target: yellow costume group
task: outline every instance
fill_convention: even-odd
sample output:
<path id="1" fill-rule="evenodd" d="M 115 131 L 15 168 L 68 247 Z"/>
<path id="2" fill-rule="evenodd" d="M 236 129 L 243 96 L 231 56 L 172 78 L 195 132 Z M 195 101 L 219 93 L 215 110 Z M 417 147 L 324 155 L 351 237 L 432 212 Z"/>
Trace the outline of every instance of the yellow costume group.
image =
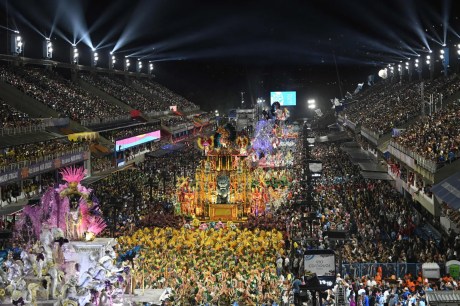
<path id="1" fill-rule="evenodd" d="M 145 228 L 136 232 L 131 236 L 123 236 L 118 239 L 119 253 L 123 253 L 137 245 L 141 246 L 141 251 L 135 262 L 134 278 L 137 288 L 172 288 L 174 296 L 174 305 L 181 305 L 188 304 L 190 299 L 194 299 L 198 305 L 206 303 L 231 303 L 238 300 L 241 305 L 255 305 L 271 298 L 278 300 L 284 290 L 283 285 L 278 279 L 275 266 L 276 256 L 284 253 L 284 243 L 282 233 L 278 231 L 251 230 L 226 227 L 228 228 L 216 230 L 212 228 L 208 230 L 191 229 L 153 228 Z"/>

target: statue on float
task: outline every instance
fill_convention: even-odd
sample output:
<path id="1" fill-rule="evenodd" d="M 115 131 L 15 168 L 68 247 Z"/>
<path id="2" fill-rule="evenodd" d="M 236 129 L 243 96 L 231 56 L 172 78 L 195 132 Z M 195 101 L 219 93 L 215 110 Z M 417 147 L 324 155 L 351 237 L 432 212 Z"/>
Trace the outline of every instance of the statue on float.
<path id="1" fill-rule="evenodd" d="M 19 245 L 8 252 L 0 251 L 0 304 L 29 305 L 36 305 L 37 300 L 53 300 L 63 305 L 82 306 L 91 303 L 98 305 L 112 305 L 117 300 L 122 299 L 126 287 L 125 282 L 129 273 L 129 268 L 114 264 L 116 255 L 111 245 L 105 245 L 96 250 L 96 254 L 88 259 L 83 253 L 75 254 L 77 259 L 85 259 L 85 270 L 78 264 L 67 261 L 65 256 L 74 244 L 82 246 L 84 251 L 86 243 L 94 239 L 106 226 L 98 207 L 98 203 L 95 197 L 90 200 L 91 190 L 79 184 L 85 175 L 84 169 L 71 167 L 60 171 L 65 182 L 57 188 L 49 188 L 42 197 L 38 205 L 25 207 L 20 219 L 16 224 L 14 235 Z M 69 264 L 74 265 L 73 270 L 69 268 Z M 103 294 L 104 302 L 100 302 Z M 106 254 L 101 257 L 99 253 Z"/>

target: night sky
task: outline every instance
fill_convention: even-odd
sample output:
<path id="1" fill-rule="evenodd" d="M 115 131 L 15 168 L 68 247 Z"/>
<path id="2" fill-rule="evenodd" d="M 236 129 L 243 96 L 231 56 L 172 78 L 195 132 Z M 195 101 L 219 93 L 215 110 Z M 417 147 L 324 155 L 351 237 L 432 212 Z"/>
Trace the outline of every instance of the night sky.
<path id="1" fill-rule="evenodd" d="M 429 49 L 438 50 L 444 42 L 449 45 L 460 44 L 458 10 L 458 1 L 387 0 L 275 1 L 252 1 L 138 0 L 0 0 L 0 42 L 0 53 L 6 53 L 7 29 L 18 29 L 26 42 L 25 57 L 41 57 L 42 40 L 50 35 L 55 47 L 54 60 L 69 61 L 69 44 L 76 41 L 82 55 L 79 63 L 89 65 L 91 47 L 95 47 L 101 55 L 100 66 L 107 67 L 108 52 L 113 51 L 120 59 L 126 55 L 154 61 L 156 80 L 182 94 L 206 110 L 217 109 L 222 111 L 241 106 L 241 92 L 245 92 L 245 102 L 251 104 L 259 97 L 269 98 L 269 90 L 297 90 L 299 113 L 305 112 L 306 98 L 315 98 L 324 109 L 330 106 L 328 100 L 341 95 L 338 83 L 340 78 L 343 93 L 353 91 L 358 82 L 364 82 L 369 74 L 375 74 L 386 64 L 425 54 Z"/>

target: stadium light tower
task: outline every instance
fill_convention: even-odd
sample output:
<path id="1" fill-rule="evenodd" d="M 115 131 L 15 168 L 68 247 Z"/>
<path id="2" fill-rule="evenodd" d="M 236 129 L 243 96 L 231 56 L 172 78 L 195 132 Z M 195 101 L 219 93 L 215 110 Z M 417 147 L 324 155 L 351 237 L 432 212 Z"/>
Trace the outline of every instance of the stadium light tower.
<path id="1" fill-rule="evenodd" d="M 431 80 L 433 78 L 434 68 L 433 60 L 432 59 L 431 54 L 428 54 L 426 57 L 426 61 L 425 61 L 429 71 L 430 77 Z"/>
<path id="2" fill-rule="evenodd" d="M 414 67 L 415 71 L 419 74 L 418 75 L 420 81 L 422 77 L 421 71 L 422 73 L 422 69 L 420 61 L 417 57 L 414 61 Z"/>
<path id="3" fill-rule="evenodd" d="M 76 46 L 76 44 L 72 44 L 72 47 L 70 52 L 71 62 L 73 64 L 78 65 L 79 61 L 79 52 Z"/>
<path id="4" fill-rule="evenodd" d="M 412 81 L 412 68 L 410 64 L 410 59 L 408 59 L 408 60 L 405 64 L 405 70 L 407 71 L 408 75 L 409 81 Z"/>
<path id="5" fill-rule="evenodd" d="M 130 64 L 130 60 L 127 58 L 125 58 L 124 66 L 124 70 L 127 71 L 129 71 Z"/>
<path id="6" fill-rule="evenodd" d="M 112 53 L 114 52 L 110 52 L 109 57 L 109 69 L 112 69 L 110 70 L 114 69 L 116 61 L 116 58 L 114 54 Z"/>
<path id="7" fill-rule="evenodd" d="M 91 59 L 91 67 L 96 67 L 98 62 L 99 58 L 98 52 L 93 48 L 92 50 Z"/>
<path id="8" fill-rule="evenodd" d="M 11 36 L 11 53 L 16 56 L 23 52 L 23 49 L 24 43 L 21 36 L 20 35 L 19 31 L 14 31 L 14 32 Z"/>
<path id="9" fill-rule="evenodd" d="M 53 53 L 53 46 L 51 40 L 50 42 L 50 38 L 46 38 L 44 42 L 43 43 L 43 57 L 46 59 L 52 59 Z"/>
<path id="10" fill-rule="evenodd" d="M 440 51 L 440 53 L 439 57 L 440 57 L 443 69 L 443 73 L 445 77 L 446 76 L 448 75 L 449 61 L 449 48 L 447 48 L 444 44 L 443 47 Z"/>
<path id="11" fill-rule="evenodd" d="M 460 70 L 460 44 L 458 44 L 454 47 L 456 47 L 457 61 L 457 72 L 459 72 Z"/>
<path id="12" fill-rule="evenodd" d="M 154 66 L 152 62 L 150 60 L 149 62 L 149 74 L 153 74 Z"/>
<path id="13" fill-rule="evenodd" d="M 139 74 L 142 70 L 143 64 L 142 66 L 142 61 L 139 59 L 138 58 L 137 65 L 136 69 Z"/>

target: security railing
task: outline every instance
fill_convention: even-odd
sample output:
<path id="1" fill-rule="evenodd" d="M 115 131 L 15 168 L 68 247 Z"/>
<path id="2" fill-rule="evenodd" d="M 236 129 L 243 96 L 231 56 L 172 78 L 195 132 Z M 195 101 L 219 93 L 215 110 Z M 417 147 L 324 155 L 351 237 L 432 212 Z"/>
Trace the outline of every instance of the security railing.
<path id="1" fill-rule="evenodd" d="M 346 274 L 355 279 L 360 278 L 363 276 L 376 276 L 379 268 L 381 268 L 382 272 L 382 279 L 389 278 L 394 275 L 397 279 L 398 278 L 404 279 L 404 277 L 407 273 L 411 273 L 414 276 L 418 275 L 419 272 L 422 271 L 422 267 L 423 263 L 354 263 L 350 264 L 342 264 L 342 271 L 345 276 Z M 438 263 L 442 275 L 445 271 L 445 263 Z"/>
<path id="2" fill-rule="evenodd" d="M 41 157 L 12 163 L 5 165 L 0 166 L 0 174 L 14 170 L 26 167 L 46 161 L 54 160 L 63 156 L 68 155 L 80 153 L 89 151 L 89 146 L 85 145 L 82 145 L 71 149 L 58 152 L 53 154 L 49 154 Z"/>
<path id="3" fill-rule="evenodd" d="M 128 121 L 131 119 L 130 115 L 122 115 L 120 116 L 104 118 L 100 118 L 86 119 L 81 120 L 80 123 L 83 126 L 88 126 L 106 123 L 115 122 Z"/>
<path id="4" fill-rule="evenodd" d="M 401 153 L 411 158 L 415 161 L 416 161 L 416 164 L 432 173 L 437 173 L 435 172 L 445 164 L 443 164 L 439 163 L 439 164 L 431 160 L 429 160 L 423 157 L 419 154 L 408 149 L 392 140 L 391 142 L 390 140 L 390 146 L 394 148 L 400 152 L 398 152 L 393 150 L 394 154 L 392 153 L 391 147 L 390 149 L 390 153 L 394 155 L 399 158 L 397 155 L 403 157 L 405 156 L 401 156 Z"/>
<path id="5" fill-rule="evenodd" d="M 0 136 L 15 135 L 26 134 L 40 132 L 45 131 L 46 125 L 43 123 L 38 123 L 33 125 L 21 127 L 17 127 L 5 128 L 0 129 Z"/>

